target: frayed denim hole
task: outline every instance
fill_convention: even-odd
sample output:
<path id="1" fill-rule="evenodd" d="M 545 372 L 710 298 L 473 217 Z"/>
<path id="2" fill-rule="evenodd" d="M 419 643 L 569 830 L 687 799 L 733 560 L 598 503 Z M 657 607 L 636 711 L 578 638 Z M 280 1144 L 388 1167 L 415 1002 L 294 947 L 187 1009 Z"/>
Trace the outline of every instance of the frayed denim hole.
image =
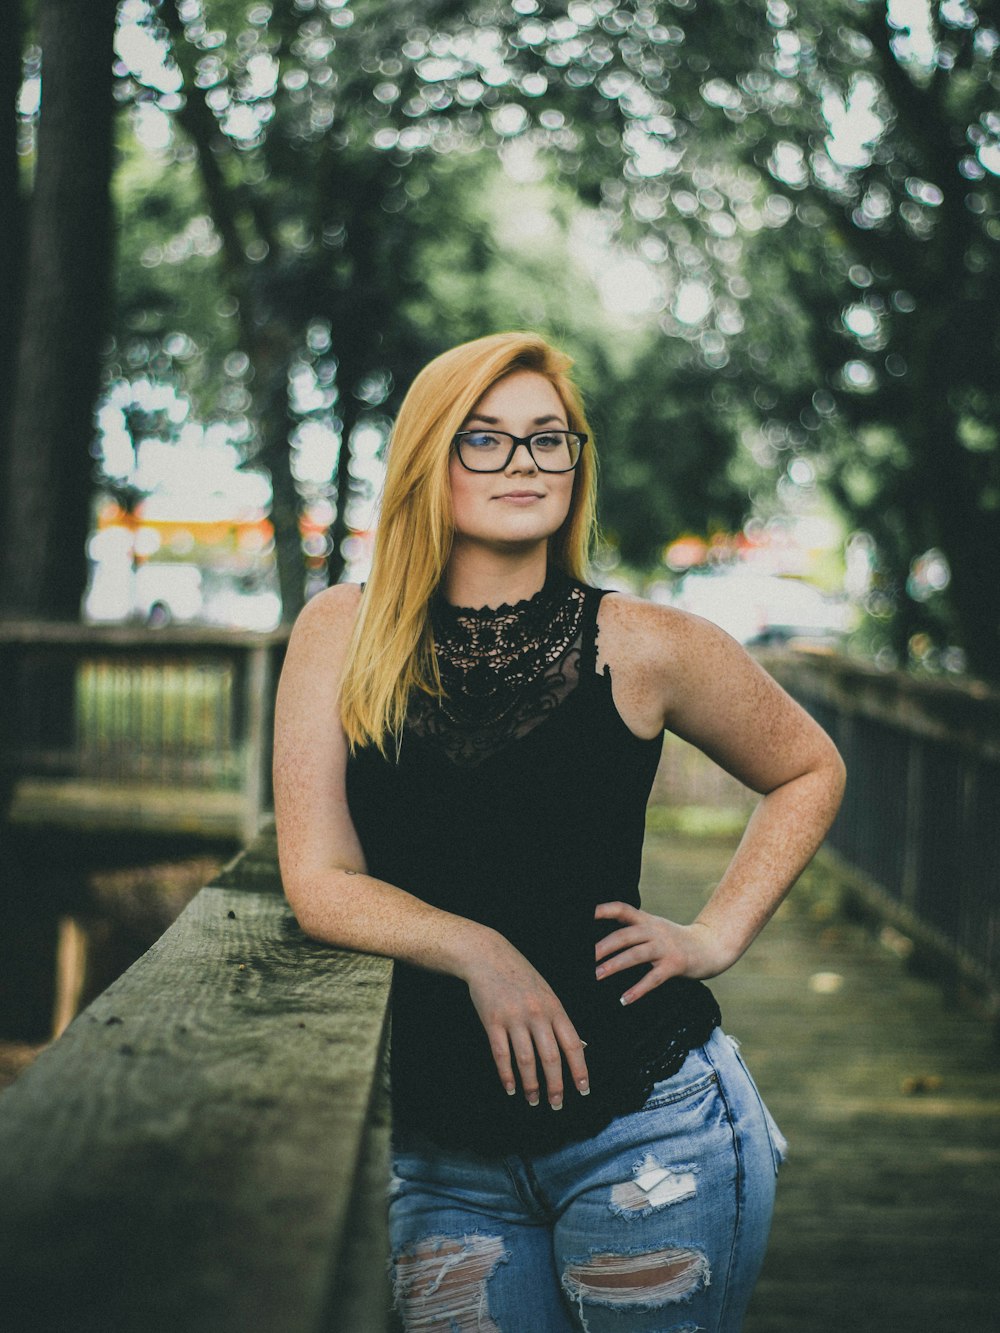
<path id="1" fill-rule="evenodd" d="M 611 1189 L 609 1208 L 613 1214 L 631 1219 L 648 1216 L 659 1209 L 677 1204 L 695 1197 L 697 1193 L 696 1175 L 699 1169 L 697 1164 L 672 1164 L 664 1167 L 650 1152 L 643 1159 L 633 1165 L 631 1178 L 614 1184 Z"/>
<path id="2" fill-rule="evenodd" d="M 578 1306 L 581 1322 L 585 1323 L 584 1304 L 635 1310 L 652 1310 L 668 1304 L 688 1301 L 712 1282 L 709 1260 L 703 1250 L 686 1245 L 632 1253 L 599 1252 L 582 1259 L 568 1261 L 562 1275 L 562 1285 L 567 1294 Z"/>
<path id="3" fill-rule="evenodd" d="M 512 1258 L 500 1237 L 475 1232 L 453 1236 L 437 1234 L 402 1245 L 391 1260 L 394 1303 L 405 1323 L 411 1327 L 446 1327 L 453 1333 L 501 1333 L 488 1311 L 488 1283 L 499 1265 Z"/>

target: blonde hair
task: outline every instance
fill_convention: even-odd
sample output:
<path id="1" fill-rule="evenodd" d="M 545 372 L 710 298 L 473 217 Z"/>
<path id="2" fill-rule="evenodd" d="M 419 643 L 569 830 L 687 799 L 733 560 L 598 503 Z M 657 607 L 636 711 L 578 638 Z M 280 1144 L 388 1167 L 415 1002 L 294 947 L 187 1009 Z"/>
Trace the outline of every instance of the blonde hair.
<path id="1" fill-rule="evenodd" d="M 453 532 L 449 470 L 452 441 L 477 402 L 490 387 L 512 370 L 527 369 L 543 374 L 555 388 L 565 408 L 570 429 L 590 434 L 580 397 L 568 373 L 573 361 L 536 334 L 514 332 L 488 336 L 458 346 L 433 359 L 415 378 L 400 409 L 391 437 L 372 565 L 347 652 L 341 694 L 341 718 L 351 750 L 373 742 L 384 755 L 388 735 L 394 738 L 398 755 L 410 692 L 414 687 L 439 696 L 442 692 L 428 613 L 430 599 L 441 582 L 451 551 Z M 587 578 L 591 545 L 596 532 L 596 457 L 588 443 L 576 468 L 569 511 L 560 529 L 549 538 L 549 562 L 576 578 Z"/>

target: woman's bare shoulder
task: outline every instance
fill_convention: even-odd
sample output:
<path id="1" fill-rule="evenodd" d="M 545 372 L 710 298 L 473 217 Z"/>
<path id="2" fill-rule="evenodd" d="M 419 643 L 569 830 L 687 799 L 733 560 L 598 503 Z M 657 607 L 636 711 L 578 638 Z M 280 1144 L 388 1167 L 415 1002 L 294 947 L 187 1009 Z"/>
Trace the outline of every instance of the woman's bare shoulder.
<path id="1" fill-rule="evenodd" d="M 654 602 L 629 593 L 615 591 L 607 593 L 602 599 L 599 617 L 599 645 L 610 650 L 626 653 L 630 659 L 662 665 L 730 637 L 711 622 L 678 608 Z"/>
<path id="2" fill-rule="evenodd" d="M 345 582 L 330 586 L 312 596 L 300 612 L 297 622 L 304 619 L 325 621 L 347 618 L 353 619 L 360 601 L 362 585 L 355 583 Z"/>
<path id="3" fill-rule="evenodd" d="M 297 677 L 301 671 L 310 677 L 317 672 L 339 678 L 356 617 L 362 589 L 358 584 L 343 583 L 332 586 L 314 595 L 305 605 L 297 617 L 290 636 L 283 675 L 286 679 Z"/>
<path id="4" fill-rule="evenodd" d="M 710 684 L 728 678 L 746 655 L 739 645 L 717 626 L 699 616 L 626 593 L 610 592 L 602 598 L 598 622 L 597 671 L 609 670 L 617 708 L 632 730 L 640 736 L 651 736 L 683 712 L 690 695 L 709 690 Z"/>
<path id="5" fill-rule="evenodd" d="M 326 636 L 332 634 L 341 637 L 345 632 L 349 633 L 357 613 L 362 591 L 361 585 L 354 583 L 339 583 L 321 591 L 310 598 L 297 617 L 293 629 L 293 639 L 300 640 L 318 635 Z"/>

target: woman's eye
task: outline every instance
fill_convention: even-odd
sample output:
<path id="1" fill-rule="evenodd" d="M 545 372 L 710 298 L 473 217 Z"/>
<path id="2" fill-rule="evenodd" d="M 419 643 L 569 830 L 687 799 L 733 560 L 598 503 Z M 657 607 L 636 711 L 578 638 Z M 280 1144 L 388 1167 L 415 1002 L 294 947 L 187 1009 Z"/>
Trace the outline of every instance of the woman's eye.
<path id="1" fill-rule="evenodd" d="M 468 432 L 465 436 L 465 442 L 475 448 L 483 448 L 496 447 L 499 442 L 496 436 L 487 432 Z"/>
<path id="2" fill-rule="evenodd" d="M 564 436 L 560 433 L 547 433 L 534 437 L 532 442 L 534 446 L 544 449 L 551 449 L 560 447 L 564 442 Z"/>

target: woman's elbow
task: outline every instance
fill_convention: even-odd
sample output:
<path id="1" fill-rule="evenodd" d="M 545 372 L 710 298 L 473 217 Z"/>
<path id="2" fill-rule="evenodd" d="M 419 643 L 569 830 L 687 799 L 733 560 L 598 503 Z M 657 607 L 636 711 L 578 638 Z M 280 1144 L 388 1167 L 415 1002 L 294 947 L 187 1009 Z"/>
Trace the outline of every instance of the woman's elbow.
<path id="1" fill-rule="evenodd" d="M 832 810 L 831 821 L 839 808 L 846 788 L 847 776 L 847 767 L 839 750 L 832 740 L 827 738 L 827 751 L 823 767 L 827 775 Z"/>
<path id="2" fill-rule="evenodd" d="M 308 881 L 288 876 L 282 876 L 282 885 L 285 897 L 299 927 L 306 936 L 319 942 L 337 944 L 337 914 L 335 905 L 328 890 L 324 892 Z"/>

